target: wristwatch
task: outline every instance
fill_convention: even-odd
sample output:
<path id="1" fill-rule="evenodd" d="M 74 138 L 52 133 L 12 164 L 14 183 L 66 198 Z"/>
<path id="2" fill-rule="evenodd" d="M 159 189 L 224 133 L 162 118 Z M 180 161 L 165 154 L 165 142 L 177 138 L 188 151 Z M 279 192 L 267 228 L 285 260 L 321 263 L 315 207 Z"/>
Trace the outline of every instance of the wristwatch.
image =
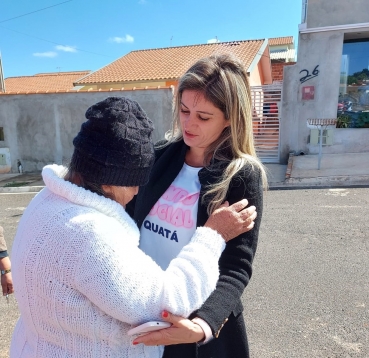
<path id="1" fill-rule="evenodd" d="M 1 270 L 1 275 L 4 275 L 11 272 L 11 269 L 6 269 L 8 270 Z"/>

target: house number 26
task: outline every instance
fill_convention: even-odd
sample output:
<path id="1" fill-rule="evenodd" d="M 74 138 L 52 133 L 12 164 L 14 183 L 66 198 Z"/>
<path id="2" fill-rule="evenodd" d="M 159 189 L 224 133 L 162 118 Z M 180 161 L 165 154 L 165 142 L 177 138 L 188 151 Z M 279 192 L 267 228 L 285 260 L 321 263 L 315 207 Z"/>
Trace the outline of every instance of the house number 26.
<path id="1" fill-rule="evenodd" d="M 312 74 L 311 75 L 307 69 L 300 70 L 302 71 L 298 72 L 301 73 L 305 72 L 306 75 L 300 78 L 300 82 L 303 83 L 319 75 L 319 71 L 318 69 L 319 65 L 317 65 L 312 72 Z"/>

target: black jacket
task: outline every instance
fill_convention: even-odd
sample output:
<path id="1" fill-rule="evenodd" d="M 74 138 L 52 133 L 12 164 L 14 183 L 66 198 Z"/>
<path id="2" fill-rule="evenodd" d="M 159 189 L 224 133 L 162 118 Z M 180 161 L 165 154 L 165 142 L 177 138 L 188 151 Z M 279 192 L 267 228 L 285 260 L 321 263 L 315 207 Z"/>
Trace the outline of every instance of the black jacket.
<path id="1" fill-rule="evenodd" d="M 198 311 L 194 312 L 191 318 L 196 316 L 206 320 L 216 338 L 205 345 L 185 344 L 166 346 L 163 358 L 190 358 L 194 357 L 209 358 L 245 358 L 249 357 L 246 332 L 242 314 L 243 308 L 241 301 L 241 296 L 252 274 L 252 263 L 256 250 L 263 205 L 261 176 L 259 170 L 247 165 L 236 174 L 232 181 L 226 199 L 232 204 L 244 198 L 248 199 L 250 205 L 255 205 L 258 213 L 254 228 L 250 231 L 229 242 L 219 260 L 220 276 L 216 289 Z M 127 206 L 127 210 L 140 227 L 153 206 L 171 184 L 182 168 L 188 147 L 181 141 L 156 150 L 156 161 L 148 184 L 140 189 L 135 199 Z M 215 183 L 219 179 L 220 175 L 226 164 L 217 162 L 211 164 L 210 169 L 206 168 L 200 169 L 199 178 L 201 186 L 197 219 L 197 226 L 203 226 L 208 218 L 207 206 L 202 203 L 202 198 L 207 184 Z"/>

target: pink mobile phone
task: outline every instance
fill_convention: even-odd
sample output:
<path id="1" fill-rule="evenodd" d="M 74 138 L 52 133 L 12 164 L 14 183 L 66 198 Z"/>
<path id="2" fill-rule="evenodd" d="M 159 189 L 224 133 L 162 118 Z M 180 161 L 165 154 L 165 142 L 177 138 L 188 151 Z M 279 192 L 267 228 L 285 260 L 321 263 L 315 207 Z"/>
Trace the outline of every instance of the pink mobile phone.
<path id="1" fill-rule="evenodd" d="M 134 335 L 140 335 L 154 331 L 159 330 L 170 327 L 172 323 L 157 321 L 149 321 L 151 322 L 147 322 L 129 330 L 127 334 L 131 336 Z"/>

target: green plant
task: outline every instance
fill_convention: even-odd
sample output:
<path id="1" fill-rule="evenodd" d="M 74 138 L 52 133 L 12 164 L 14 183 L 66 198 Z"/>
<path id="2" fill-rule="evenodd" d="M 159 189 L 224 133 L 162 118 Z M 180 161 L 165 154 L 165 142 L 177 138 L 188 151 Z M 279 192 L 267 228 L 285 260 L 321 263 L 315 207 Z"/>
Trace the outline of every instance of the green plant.
<path id="1" fill-rule="evenodd" d="M 336 128 L 348 128 L 351 122 L 351 117 L 347 114 L 342 114 L 337 117 Z"/>
<path id="2" fill-rule="evenodd" d="M 362 112 L 359 116 L 357 124 L 358 129 L 359 128 L 369 128 L 369 112 Z"/>

